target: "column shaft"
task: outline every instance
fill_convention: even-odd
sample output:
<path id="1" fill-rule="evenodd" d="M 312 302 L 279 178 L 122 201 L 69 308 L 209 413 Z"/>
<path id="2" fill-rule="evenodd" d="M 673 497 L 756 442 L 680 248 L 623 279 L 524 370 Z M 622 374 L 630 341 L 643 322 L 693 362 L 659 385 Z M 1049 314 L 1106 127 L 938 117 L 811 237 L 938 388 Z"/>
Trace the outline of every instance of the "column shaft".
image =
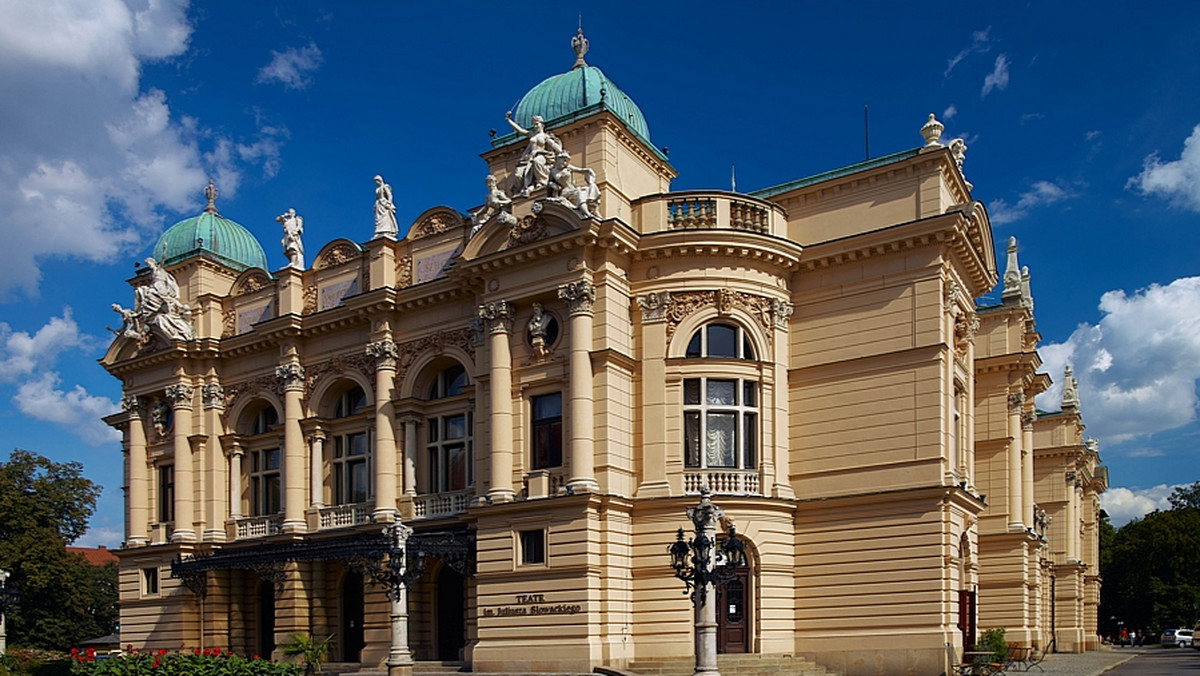
<path id="1" fill-rule="evenodd" d="M 394 363 L 381 362 L 376 374 L 375 411 L 375 505 L 374 516 L 377 521 L 387 521 L 393 519 L 397 508 L 397 484 L 396 477 L 397 451 L 393 426 L 391 397 L 396 372 Z"/>
<path id="2" fill-rule="evenodd" d="M 132 400 L 128 406 L 129 416 L 127 431 L 128 454 L 127 497 L 129 507 L 126 540 L 129 546 L 142 546 L 149 542 L 148 533 L 149 513 L 148 472 L 145 430 L 136 397 L 129 397 L 126 401 Z"/>
<path id="3" fill-rule="evenodd" d="M 1026 527 L 1032 528 L 1034 523 L 1034 454 L 1033 431 L 1033 413 L 1024 420 L 1023 429 L 1023 453 L 1022 474 L 1023 520 Z"/>
<path id="4" fill-rule="evenodd" d="M 326 437 L 320 433 L 316 433 L 310 436 L 310 506 L 319 510 L 323 505 L 323 485 L 324 467 L 323 444 Z"/>
<path id="5" fill-rule="evenodd" d="M 593 378 L 590 353 L 591 349 L 593 321 L 590 312 L 579 311 L 570 316 L 570 353 L 569 357 L 570 383 L 570 439 L 571 477 L 567 483 L 578 492 L 598 490 L 598 484 L 594 476 L 594 437 Z"/>
<path id="6" fill-rule="evenodd" d="M 1021 423 L 1021 415 L 1024 398 L 1022 394 L 1010 395 L 1008 426 L 1009 440 L 1007 465 L 1008 471 L 1008 492 L 1008 524 L 1009 530 L 1019 530 L 1023 528 L 1022 517 L 1023 502 L 1022 491 L 1023 476 L 1022 471 L 1022 447 L 1023 435 Z"/>
<path id="7" fill-rule="evenodd" d="M 306 479 L 304 471 L 306 458 L 304 436 L 301 425 L 302 413 L 302 398 L 305 380 L 304 369 L 300 364 L 294 362 L 277 368 L 276 375 L 283 382 L 284 396 L 284 519 L 282 526 L 283 532 L 303 532 L 307 530 L 305 515 Z"/>
<path id="8" fill-rule="evenodd" d="M 513 482 L 512 373 L 511 351 L 509 343 L 512 318 L 512 306 L 504 301 L 498 301 L 479 307 L 479 316 L 488 326 L 490 337 L 491 368 L 489 390 L 491 409 L 490 421 L 491 443 L 490 455 L 491 485 L 488 495 L 493 501 L 504 502 L 514 498 Z"/>
<path id="9" fill-rule="evenodd" d="M 189 438 L 192 426 L 192 387 L 185 385 L 175 385 L 167 387 L 167 396 L 171 401 L 173 408 L 173 436 L 175 497 L 174 522 L 175 528 L 170 540 L 177 542 L 193 542 L 197 539 L 195 533 L 193 455 Z"/>
<path id="10" fill-rule="evenodd" d="M 242 490 L 243 452 L 240 447 L 234 449 L 229 456 L 229 515 L 232 520 L 236 520 L 242 517 L 241 507 L 242 503 Z"/>

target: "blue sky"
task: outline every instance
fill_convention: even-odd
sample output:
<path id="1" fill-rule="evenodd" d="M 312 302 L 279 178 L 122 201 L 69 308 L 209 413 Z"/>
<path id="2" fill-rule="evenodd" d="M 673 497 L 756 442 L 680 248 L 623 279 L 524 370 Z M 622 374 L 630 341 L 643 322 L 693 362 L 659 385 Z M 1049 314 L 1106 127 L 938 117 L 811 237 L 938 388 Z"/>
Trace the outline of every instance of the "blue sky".
<path id="1" fill-rule="evenodd" d="M 115 409 L 120 386 L 97 365 L 119 319 L 108 306 L 132 301 L 126 281 L 163 229 L 203 208 L 202 186 L 215 177 L 220 212 L 257 234 L 274 269 L 284 266 L 275 216 L 291 206 L 304 216 L 308 249 L 338 236 L 367 240 L 372 233 L 373 176 L 380 172 L 393 187 L 402 230 L 427 208 L 445 204 L 462 211 L 480 205 L 489 129 L 504 130 L 504 115 L 530 87 L 574 63 L 569 44 L 582 11 L 589 58 L 641 106 L 656 146 L 667 147 L 678 174 L 673 189 L 727 188 L 735 164 L 738 190 L 753 190 L 858 162 L 864 158 L 863 105 L 870 105 L 869 146 L 872 157 L 919 146 L 919 128 L 931 111 L 969 145 L 964 171 L 991 215 L 997 244 L 1018 237 L 1021 263 L 1029 266 L 1046 368 L 1058 382 L 1068 362 L 1079 377 L 1087 434 L 1098 437 L 1112 487 L 1103 502 L 1117 523 L 1164 504 L 1172 486 L 1200 480 L 1197 380 L 1200 376 L 1200 143 L 1200 6 L 1189 3 L 597 3 L 503 4 L 382 2 L 169 2 L 165 0 L 0 0 L 0 347 L 0 449 L 27 448 L 57 460 L 78 459 L 105 490 L 85 544 L 118 545 L 122 539 L 119 437 L 97 420 Z M 1057 385 L 1038 405 L 1057 409 Z"/>

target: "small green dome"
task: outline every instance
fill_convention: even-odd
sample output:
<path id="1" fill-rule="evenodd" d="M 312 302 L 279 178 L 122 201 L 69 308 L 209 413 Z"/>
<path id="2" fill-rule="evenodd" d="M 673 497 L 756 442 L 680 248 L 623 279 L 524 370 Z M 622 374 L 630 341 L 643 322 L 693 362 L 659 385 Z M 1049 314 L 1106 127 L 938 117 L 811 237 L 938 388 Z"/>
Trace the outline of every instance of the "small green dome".
<path id="1" fill-rule="evenodd" d="M 653 149 L 646 119 L 637 104 L 597 67 L 586 64 L 583 58 L 588 49 L 588 43 L 581 30 L 572 41 L 577 60 L 571 70 L 545 79 L 522 97 L 513 111 L 513 120 L 526 129 L 531 128 L 533 115 L 540 115 L 547 128 L 553 128 L 599 111 L 605 108 L 623 122 L 628 129 L 644 143 Z M 493 148 L 515 143 L 518 137 L 513 133 L 493 140 Z"/>
<path id="2" fill-rule="evenodd" d="M 264 250 L 254 236 L 243 226 L 218 214 L 214 205 L 216 190 L 210 181 L 205 193 L 209 201 L 208 205 L 201 214 L 178 222 L 166 230 L 160 237 L 154 247 L 152 254 L 162 265 L 170 265 L 195 256 L 206 256 L 240 272 L 250 268 L 268 269 Z"/>

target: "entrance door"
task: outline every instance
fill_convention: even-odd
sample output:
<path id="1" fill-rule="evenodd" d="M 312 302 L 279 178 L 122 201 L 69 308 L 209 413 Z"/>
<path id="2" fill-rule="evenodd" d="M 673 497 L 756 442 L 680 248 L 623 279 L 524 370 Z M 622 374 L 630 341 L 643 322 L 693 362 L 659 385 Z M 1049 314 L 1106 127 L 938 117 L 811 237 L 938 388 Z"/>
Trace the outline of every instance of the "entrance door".
<path id="1" fill-rule="evenodd" d="M 460 661 L 461 651 L 465 644 L 464 580 L 463 576 L 447 566 L 443 566 L 438 574 L 437 581 L 436 638 L 438 659 L 444 661 Z"/>
<path id="2" fill-rule="evenodd" d="M 341 617 L 342 657 L 342 662 L 355 663 L 360 661 L 361 651 L 365 644 L 363 630 L 364 601 L 363 592 L 363 579 L 361 574 L 356 572 L 348 572 L 343 580 L 341 597 L 342 601 Z"/>
<path id="3" fill-rule="evenodd" d="M 267 580 L 259 582 L 257 610 L 257 652 L 263 659 L 270 659 L 271 655 L 275 648 L 275 585 Z"/>
<path id="4" fill-rule="evenodd" d="M 718 653 L 745 653 L 750 651 L 750 638 L 749 569 L 743 566 L 737 569 L 734 576 L 717 595 L 718 599 L 717 616 L 718 621 L 717 648 Z"/>

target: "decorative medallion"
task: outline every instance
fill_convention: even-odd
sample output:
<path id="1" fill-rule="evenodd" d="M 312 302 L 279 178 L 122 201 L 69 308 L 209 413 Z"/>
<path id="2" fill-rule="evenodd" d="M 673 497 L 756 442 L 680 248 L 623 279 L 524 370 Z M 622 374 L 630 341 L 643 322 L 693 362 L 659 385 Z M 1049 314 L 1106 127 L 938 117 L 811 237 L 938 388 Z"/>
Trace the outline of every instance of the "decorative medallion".
<path id="1" fill-rule="evenodd" d="M 346 243 L 340 243 L 321 254 L 313 268 L 319 270 L 340 265 L 345 263 L 358 257 L 359 253 L 354 247 Z"/>
<path id="2" fill-rule="evenodd" d="M 549 236 L 549 232 L 546 222 L 538 215 L 527 215 L 514 224 L 510 230 L 506 249 L 527 244 L 541 240 Z"/>

